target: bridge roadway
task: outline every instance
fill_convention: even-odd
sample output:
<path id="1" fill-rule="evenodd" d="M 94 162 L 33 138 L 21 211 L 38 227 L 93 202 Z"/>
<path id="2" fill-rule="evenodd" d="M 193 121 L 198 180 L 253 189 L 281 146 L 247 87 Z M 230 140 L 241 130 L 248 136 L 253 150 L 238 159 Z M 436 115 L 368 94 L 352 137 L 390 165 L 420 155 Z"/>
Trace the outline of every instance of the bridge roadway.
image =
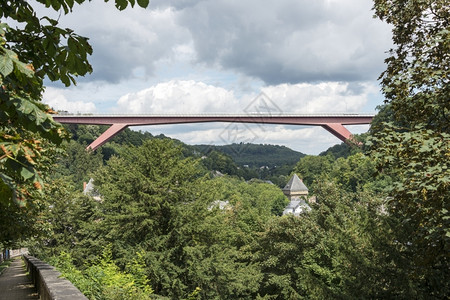
<path id="1" fill-rule="evenodd" d="M 249 114 L 214 114 L 178 115 L 80 115 L 58 114 L 53 116 L 54 120 L 63 124 L 112 125 L 107 130 L 87 147 L 94 150 L 101 146 L 127 127 L 133 126 L 173 124 L 216 122 L 241 123 L 278 124 L 289 125 L 321 126 L 328 131 L 346 143 L 353 135 L 344 125 L 353 125 L 370 124 L 374 116 L 370 114 L 317 114 L 313 115 L 303 114 Z"/>

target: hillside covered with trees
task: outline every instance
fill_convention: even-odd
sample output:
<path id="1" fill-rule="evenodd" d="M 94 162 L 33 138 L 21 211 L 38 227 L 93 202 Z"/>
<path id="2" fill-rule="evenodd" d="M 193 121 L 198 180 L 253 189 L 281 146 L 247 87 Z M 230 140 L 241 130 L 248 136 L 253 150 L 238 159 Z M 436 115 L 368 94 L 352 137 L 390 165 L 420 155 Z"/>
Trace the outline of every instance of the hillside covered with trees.
<path id="1" fill-rule="evenodd" d="M 89 296 L 98 299 L 107 299 L 114 288 L 106 283 L 113 270 L 120 271 L 126 279 L 141 282 L 144 273 L 145 284 L 127 292 L 141 295 L 142 289 L 152 290 L 152 294 L 174 299 L 184 299 L 193 293 L 203 299 L 255 299 L 259 297 L 267 299 L 281 295 L 285 298 L 300 297 L 312 294 L 306 282 L 318 284 L 316 297 L 339 297 L 345 295 L 370 295 L 382 285 L 380 269 L 387 273 L 388 264 L 382 263 L 383 255 L 374 261 L 373 256 L 379 244 L 389 243 L 387 216 L 378 213 L 384 192 L 376 192 L 370 173 L 375 171 L 374 164 L 361 153 L 335 160 L 332 156 L 307 156 L 298 161 L 295 171 L 304 178 L 318 200 L 311 212 L 301 217 L 280 216 L 288 201 L 279 187 L 259 180 L 246 181 L 236 176 L 215 176 L 214 170 L 206 168 L 199 157 L 187 155 L 182 145 L 168 139 L 150 138 L 138 146 L 115 144 L 117 154 L 105 160 L 100 153 L 86 153 L 83 145 L 73 141 L 67 144 L 69 156 L 61 157 L 53 175 L 57 183 L 47 192 L 51 209 L 42 216 L 48 225 L 46 233 L 40 240 L 29 244 L 34 254 L 55 264 Z M 92 177 L 101 200 L 80 193 L 80 179 Z M 317 249 L 322 247 L 333 253 L 332 262 L 317 254 Z M 326 159 L 321 170 L 308 168 L 315 158 Z M 213 204 L 218 200 L 227 201 L 228 205 L 223 210 Z M 99 271 L 105 273 L 100 282 L 94 280 Z M 351 279 L 357 271 L 360 283 Z M 73 169 L 67 174 L 63 174 L 70 165 Z M 298 265 L 306 268 L 299 274 Z M 127 290 L 119 286 L 120 294 Z M 357 249 L 371 249 L 368 253 Z M 360 266 L 365 260 L 365 270 Z M 392 280 L 398 278 L 391 272 Z M 355 238 L 348 240 L 348 233 Z"/>
<path id="2" fill-rule="evenodd" d="M 306 155 L 284 146 L 261 144 L 240 143 L 242 144 L 233 144 L 221 146 L 207 145 L 199 145 L 194 147 L 200 151 L 207 154 L 211 151 L 218 151 L 229 155 L 237 165 L 241 166 L 254 167 L 260 168 L 265 166 L 270 168 L 283 166 L 286 165 L 293 165 L 302 157 Z"/>

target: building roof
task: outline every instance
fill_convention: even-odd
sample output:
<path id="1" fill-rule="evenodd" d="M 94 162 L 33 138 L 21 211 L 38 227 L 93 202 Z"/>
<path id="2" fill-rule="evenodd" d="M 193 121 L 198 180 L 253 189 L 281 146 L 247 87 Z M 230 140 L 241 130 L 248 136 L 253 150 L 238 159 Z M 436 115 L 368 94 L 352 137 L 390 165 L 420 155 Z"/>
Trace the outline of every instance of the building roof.
<path id="1" fill-rule="evenodd" d="M 95 200 L 98 201 L 102 201 L 102 197 L 98 192 L 94 184 L 94 181 L 91 177 L 89 181 L 84 188 L 83 193 L 83 194 L 91 197 Z"/>
<path id="2" fill-rule="evenodd" d="M 308 189 L 302 181 L 297 175 L 298 174 L 294 174 L 286 185 L 283 189 L 283 192 L 295 192 L 308 191 Z"/>
<path id="3" fill-rule="evenodd" d="M 225 209 L 230 207 L 229 201 L 215 200 L 209 205 L 208 210 L 212 210 L 213 208 L 217 207 L 221 210 Z"/>
<path id="4" fill-rule="evenodd" d="M 286 207 L 283 212 L 282 214 L 285 215 L 290 214 L 294 214 L 294 216 L 300 216 L 301 213 L 306 212 L 311 210 L 311 207 L 304 201 L 306 200 L 292 200 Z"/>
<path id="5" fill-rule="evenodd" d="M 94 182 L 93 178 L 90 178 L 89 182 L 85 185 L 83 192 L 84 195 L 92 195 L 90 194 L 94 192 L 94 185 L 93 181 Z"/>
<path id="6" fill-rule="evenodd" d="M 291 200 L 287 206 L 286 206 L 285 210 L 288 209 L 294 209 L 301 204 L 301 200 L 292 200 L 292 202 Z M 304 199 L 303 202 L 305 202 Z"/>

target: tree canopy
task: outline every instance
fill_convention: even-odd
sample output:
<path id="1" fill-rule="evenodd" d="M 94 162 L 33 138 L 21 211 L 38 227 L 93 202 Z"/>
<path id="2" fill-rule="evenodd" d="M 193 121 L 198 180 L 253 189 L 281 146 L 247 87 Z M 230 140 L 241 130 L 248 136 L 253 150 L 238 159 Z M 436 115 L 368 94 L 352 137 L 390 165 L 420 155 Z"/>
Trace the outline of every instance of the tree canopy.
<path id="1" fill-rule="evenodd" d="M 376 123 L 371 127 L 372 137 L 368 144 L 372 147 L 371 155 L 377 163 L 380 172 L 391 175 L 394 180 L 391 189 L 390 213 L 402 220 L 396 231 L 398 235 L 398 248 L 411 262 L 409 276 L 420 283 L 433 297 L 442 297 L 449 293 L 448 258 L 450 235 L 449 191 L 450 181 L 450 112 L 450 92 L 449 77 L 450 55 L 450 8 L 446 0 L 400 1 L 375 0 L 374 8 L 376 16 L 392 25 L 394 48 L 390 50 L 390 55 L 386 60 L 387 67 L 380 77 L 386 105 L 383 110 L 386 121 Z"/>

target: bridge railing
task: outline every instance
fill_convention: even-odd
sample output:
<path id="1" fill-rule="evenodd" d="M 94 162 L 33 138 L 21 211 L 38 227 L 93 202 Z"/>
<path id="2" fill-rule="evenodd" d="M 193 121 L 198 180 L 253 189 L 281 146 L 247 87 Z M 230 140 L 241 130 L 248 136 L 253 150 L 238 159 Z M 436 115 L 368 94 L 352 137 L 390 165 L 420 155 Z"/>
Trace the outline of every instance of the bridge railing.
<path id="1" fill-rule="evenodd" d="M 60 277 L 61 273 L 56 270 L 51 266 L 32 256 L 24 255 L 24 257 L 28 271 L 35 286 L 39 294 L 40 300 L 52 300 L 56 299 L 61 300 L 87 300 L 88 298 L 81 293 L 71 282 L 66 279 Z"/>

